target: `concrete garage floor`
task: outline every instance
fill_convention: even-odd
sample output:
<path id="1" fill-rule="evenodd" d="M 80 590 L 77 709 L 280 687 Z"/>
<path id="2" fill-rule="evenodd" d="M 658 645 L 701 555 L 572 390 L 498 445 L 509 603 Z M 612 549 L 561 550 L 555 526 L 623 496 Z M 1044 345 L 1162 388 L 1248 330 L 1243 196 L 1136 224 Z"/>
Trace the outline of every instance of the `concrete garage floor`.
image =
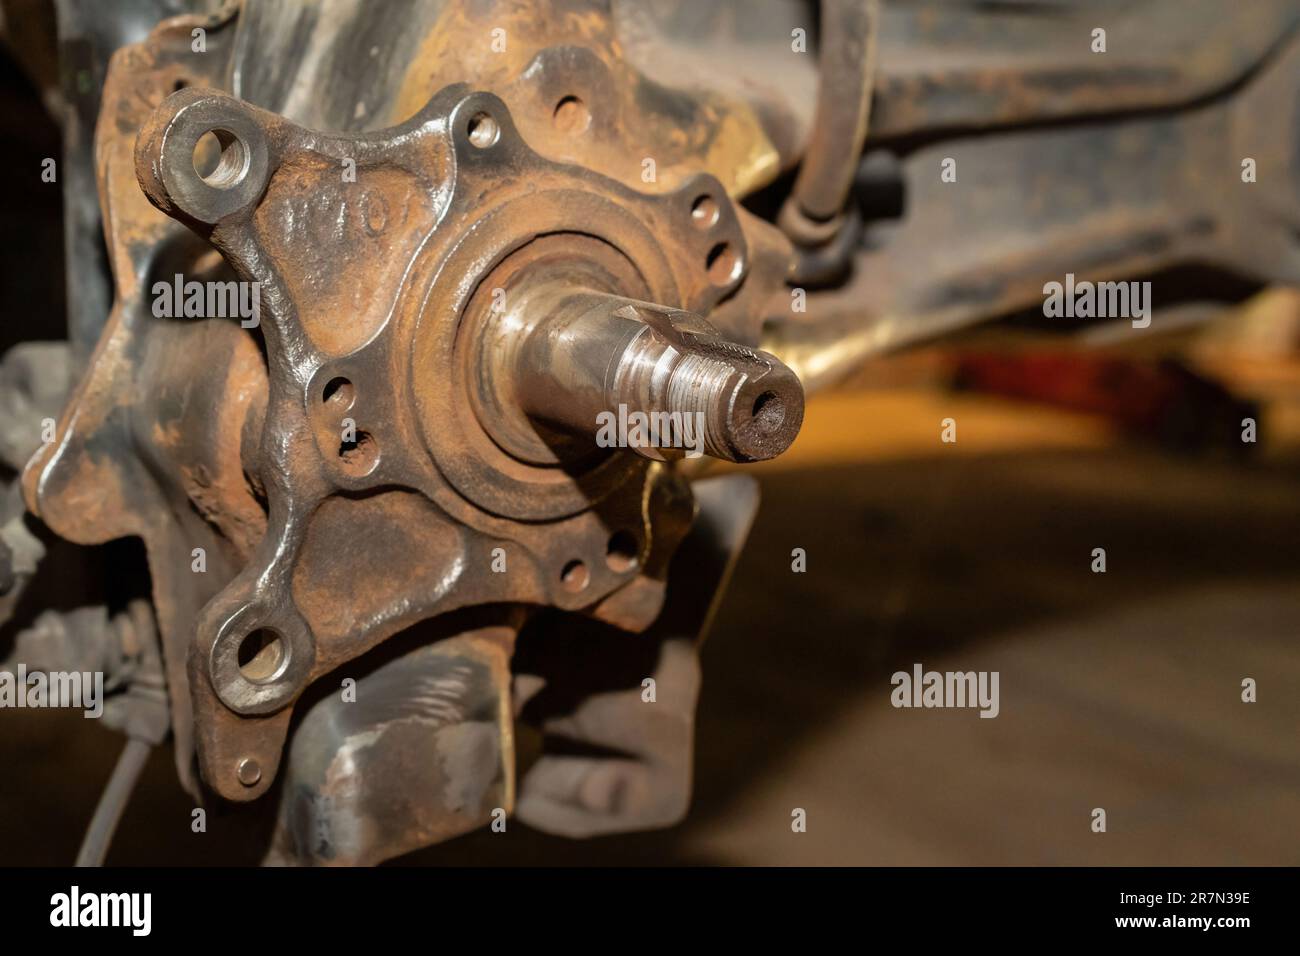
<path id="1" fill-rule="evenodd" d="M 811 407 L 806 431 L 787 460 L 758 468 L 765 501 L 703 656 L 705 683 L 699 718 L 696 795 L 688 821 L 669 831 L 577 842 L 543 836 L 512 820 L 507 834 L 475 833 L 400 861 L 429 864 L 1300 864 L 1300 468 L 1282 456 L 1249 466 L 1175 458 L 1119 441 L 1094 420 L 986 398 L 931 390 L 895 389 L 824 397 Z M 9 712 L 0 726 L 0 863 L 70 863 L 121 739 L 71 714 Z M 109 862 L 198 864 L 247 860 L 246 851 L 214 826 L 202 836 L 189 833 L 190 803 L 174 781 L 169 755 L 157 754 L 123 824 Z M 891 708 L 890 675 L 917 662 L 932 670 L 999 670 L 1002 714 L 988 721 L 974 712 Z M 959 443 L 939 444 L 939 420 L 957 417 Z M 1240 702 L 1243 677 L 1258 680 L 1258 703 Z M 1106 548 L 1108 573 L 1090 572 L 1092 548 Z M 808 572 L 790 572 L 793 547 L 808 551 Z M 1107 809 L 1108 833 L 1089 830 L 1094 807 Z M 794 807 L 807 810 L 807 833 L 790 832 Z"/>

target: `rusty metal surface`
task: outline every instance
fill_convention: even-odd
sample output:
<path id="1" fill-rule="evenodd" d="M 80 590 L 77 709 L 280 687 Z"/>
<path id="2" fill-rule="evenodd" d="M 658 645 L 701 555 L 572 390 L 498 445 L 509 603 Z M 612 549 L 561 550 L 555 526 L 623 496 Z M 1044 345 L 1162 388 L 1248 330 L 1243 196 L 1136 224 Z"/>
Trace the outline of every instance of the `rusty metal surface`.
<path id="1" fill-rule="evenodd" d="M 1255 0 L 1248 4 L 1225 4 L 1219 0 L 1089 0 L 1080 3 L 1037 0 L 1021 3 L 983 3 L 955 0 L 885 0 L 871 134 L 873 141 L 919 134 L 1014 126 L 1189 106 L 1235 88 L 1292 39 L 1300 25 L 1300 8 L 1291 0 Z M 1092 31 L 1100 26 L 1107 31 L 1107 51 L 1103 56 L 1091 51 Z"/>
<path id="2" fill-rule="evenodd" d="M 820 79 L 811 133 L 791 193 L 792 201 L 802 218 L 823 224 L 841 214 L 850 194 L 857 163 L 866 135 L 876 69 L 875 52 L 879 30 L 879 4 L 854 0 L 829 0 L 821 5 L 819 63 Z"/>
<path id="3" fill-rule="evenodd" d="M 702 680 L 698 652 L 759 507 L 758 483 L 751 476 L 731 474 L 693 483 L 699 516 L 676 556 L 665 611 L 631 648 L 618 634 L 591 622 L 575 621 L 522 634 L 516 661 L 516 705 L 520 721 L 563 745 L 545 749 L 522 773 L 517 814 L 525 823 L 544 831 L 577 838 L 662 827 L 678 822 L 688 810 L 693 775 L 695 710 Z M 589 666 L 574 668 L 569 665 L 575 653 L 584 653 Z M 647 705 L 647 679 L 655 683 L 654 705 Z"/>
<path id="4" fill-rule="evenodd" d="M 392 0 L 386 3 L 245 1 L 168 21 L 112 57 L 94 138 L 98 196 L 114 283 L 113 308 L 81 382 L 22 478 L 27 506 L 61 536 L 86 545 L 139 536 L 147 548 L 178 771 L 191 793 L 277 814 L 268 863 L 371 864 L 485 824 L 499 808 L 551 832 L 580 836 L 671 824 L 688 803 L 698 641 L 757 503 L 745 481 L 689 484 L 698 466 L 667 447 L 603 448 L 596 425 L 606 411 L 701 417 L 700 451 L 738 462 L 780 455 L 800 429 L 804 393 L 830 385 L 867 355 L 1032 305 L 1067 270 L 1097 280 L 1202 262 L 1262 281 L 1298 281 L 1300 9 L 1288 0 L 1260 0 L 1219 31 L 1221 6 L 1208 0 L 1135 4 L 681 0 Z M 176 278 L 253 285 L 259 318 L 155 315 L 155 288 Z M 63 397 L 59 389 L 0 388 L 29 419 Z M 1105 17 L 1112 52 L 1102 61 L 1086 45 L 1096 17 Z M 6 437 L 5 456 L 17 461 L 34 443 L 30 429 Z M 1239 161 L 1256 157 L 1261 178 L 1242 195 Z M 667 689 L 659 708 L 642 707 L 643 677 Z M 540 753 L 524 753 L 515 728 L 538 731 Z M 5 359 L 11 378 L 36 357 L 18 352 Z M 938 175 L 946 157 L 957 159 L 958 184 Z M 828 284 L 792 310 L 792 294 Z"/>
<path id="5" fill-rule="evenodd" d="M 747 193 L 767 183 L 793 162 L 798 141 L 784 132 L 796 124 L 794 104 L 772 106 L 769 98 L 746 93 L 749 84 L 736 84 L 727 61 L 684 81 L 682 74 L 656 69 L 671 35 L 678 4 L 609 3 L 598 0 L 544 0 L 522 3 L 511 0 L 394 0 L 380 17 L 365 3 L 303 4 L 248 0 L 241 15 L 228 88 L 236 96 L 314 129 L 350 132 L 379 129 L 409 120 L 443 87 L 466 81 L 503 99 L 529 147 L 555 160 L 576 162 L 640 190 L 670 190 L 700 172 L 716 176 L 733 196 Z M 656 159 L 656 182 L 647 184 L 642 177 L 644 157 Z M 713 12 L 728 20 L 726 5 Z"/>
<path id="6" fill-rule="evenodd" d="M 170 699 L 177 768 L 188 790 L 199 792 L 193 765 L 193 719 L 185 667 L 187 641 L 195 616 L 250 550 L 265 520 L 253 494 L 245 492 L 237 453 L 243 416 L 264 377 L 256 344 L 228 323 L 164 323 L 152 321 L 150 280 L 212 258 L 185 228 L 158 214 L 139 191 L 134 168 L 134 137 L 148 112 L 181 82 L 215 82 L 220 56 L 190 57 L 190 29 L 201 24 L 211 32 L 209 49 L 220 54 L 224 20 L 175 20 L 160 28 L 145 47 L 126 47 L 116 55 L 107 79 L 96 137 L 98 189 L 115 286 L 113 310 L 86 373 L 60 419 L 60 441 L 42 447 L 24 472 L 27 503 L 56 533 L 77 543 L 91 544 L 128 536 L 142 537 L 148 550 Z M 190 571 L 193 548 L 205 549 L 208 571 L 200 575 Z M 167 459 L 174 448 L 184 464 L 170 468 L 150 467 Z M 234 489 L 216 510 L 213 489 Z M 210 409 L 226 409 L 225 414 L 209 420 Z"/>
<path id="7" fill-rule="evenodd" d="M 858 178 L 866 225 L 850 279 L 839 287 L 809 296 L 805 313 L 791 314 L 787 303 L 774 301 L 765 345 L 796 369 L 810 392 L 831 385 L 867 357 L 1042 303 L 1044 284 L 1074 272 L 1082 282 L 1142 277 L 1185 264 L 1222 271 L 1255 282 L 1300 282 L 1300 252 L 1294 239 L 1300 218 L 1297 172 L 1300 168 L 1300 42 L 1293 33 L 1300 7 L 1262 3 L 1241 19 L 1242 31 L 1204 37 L 1206 52 L 1190 61 L 1250 63 L 1243 80 L 1228 93 L 1181 108 L 1119 113 L 1107 120 L 1043 125 L 1009 129 L 995 135 L 965 131 L 901 146 L 869 144 Z M 1257 181 L 1243 182 L 1241 163 L 1248 156 L 1258 164 Z M 1171 13 L 1158 2 L 1150 7 L 1149 29 Z M 940 173 L 946 159 L 955 162 L 956 182 L 945 182 Z M 1188 4 L 1184 12 L 1200 23 L 1204 5 Z M 1257 30 L 1267 28 L 1271 42 L 1256 49 Z M 872 198 L 884 195 L 899 208 L 888 211 Z"/>
<path id="8" fill-rule="evenodd" d="M 253 5 L 163 24 L 144 45 L 122 49 L 109 72 L 97 138 L 101 197 L 116 281 L 116 304 L 87 375 L 60 420 L 57 440 L 41 449 L 24 474 L 29 507 L 59 533 L 85 543 L 136 534 L 146 541 L 163 639 L 179 770 L 191 789 L 246 803 L 275 787 L 297 700 L 312 683 L 424 620 L 473 605 L 550 606 L 633 631 L 649 627 L 662 605 L 667 564 L 695 513 L 688 485 L 669 463 L 591 445 L 590 384 L 561 373 L 551 402 L 515 402 L 510 382 L 570 367 L 578 359 L 544 323 L 536 338 L 552 345 L 513 364 L 492 341 L 493 323 L 546 312 L 495 308 L 496 292 L 520 288 L 606 297 L 591 324 L 610 327 L 604 362 L 617 370 L 607 394 L 707 418 L 709 451 L 744 460 L 779 453 L 797 433 L 803 392 L 778 362 L 755 351 L 761 305 L 779 287 L 789 249 L 777 231 L 732 204 L 737 159 L 720 159 L 717 129 L 683 123 L 684 99 L 650 97 L 634 80 L 610 81 L 611 38 L 590 4 L 566 5 L 586 41 L 482 70 L 520 109 L 480 87 L 449 86 L 398 126 L 371 133 L 316 132 L 251 104 L 258 81 L 244 65 L 270 62 L 249 45 L 276 39 Z M 448 637 L 358 681 L 358 693 L 386 700 L 430 666 L 466 691 L 426 743 L 492 737 L 488 752 L 451 743 L 443 780 L 414 781 L 397 770 L 334 785 L 329 766 L 355 758 L 356 737 L 383 736 L 374 767 L 402 756 L 404 718 L 358 707 L 341 737 L 322 701 L 296 727 L 278 855 L 300 861 L 374 861 L 476 825 L 513 798 L 508 691 L 512 628 Z M 261 323 L 160 318 L 151 308 L 156 283 L 181 272 L 189 279 L 259 284 Z M 438 76 L 424 71 L 470 22 L 465 9 L 447 4 L 387 113 L 399 116 Z M 329 827 L 403 798 L 422 807 L 389 834 L 346 834 Z M 644 182 L 632 137 L 667 133 L 656 180 Z M 191 162 L 202 135 L 215 130 L 227 157 L 205 178 Z M 469 765 L 485 773 L 473 799 L 438 800 Z M 262 84 L 295 111 L 293 87 L 273 76 Z M 567 110 L 595 108 L 590 125 L 556 113 L 556 95 Z M 207 56 L 187 55 L 193 28 L 206 30 Z M 642 395 L 638 366 L 668 375 Z M 328 95 L 304 112 L 331 126 Z M 240 100 L 214 92 L 228 82 L 250 95 Z M 566 440 L 536 422 L 570 422 Z M 729 184 L 701 171 L 723 161 Z M 707 99 L 688 109 L 721 114 Z"/>
<path id="9" fill-rule="evenodd" d="M 529 244 L 582 233 L 597 238 L 628 259 L 653 299 L 704 312 L 743 277 L 742 267 L 720 278 L 705 268 L 710 243 L 728 243 L 744 263 L 745 244 L 738 222 L 719 222 L 710 236 L 690 228 L 691 204 L 703 192 L 724 200 L 718 183 L 696 178 L 660 200 L 545 162 L 526 148 L 500 99 L 460 87 L 444 91 L 407 124 L 374 136 L 344 139 L 309 132 L 234 100 L 197 90 L 176 92 L 146 123 L 137 142 L 137 174 L 154 204 L 207 234 L 241 277 L 261 282 L 270 387 L 258 459 L 243 465 L 267 489 L 268 529 L 249 563 L 201 614 L 189 664 L 196 715 L 208 729 L 198 742 L 207 782 L 229 799 L 259 796 L 273 777 L 293 701 L 312 680 L 416 619 L 470 604 L 513 601 L 575 609 L 589 607 L 634 630 L 647 625 L 658 608 L 653 597 L 619 605 L 603 601 L 655 563 L 651 543 L 666 556 L 685 526 L 672 512 L 641 508 L 673 479 L 620 454 L 533 463 L 502 453 L 483 424 L 468 418 L 470 386 L 453 371 L 466 367 L 477 294 L 492 296 L 491 272 Z M 181 167 L 202 133 L 225 129 L 249 153 L 241 179 L 221 190 Z M 236 663 L 243 643 L 261 629 L 273 633 L 280 657 L 271 676 L 252 678 Z M 389 570 L 358 588 L 352 560 L 339 561 L 337 547 L 366 533 L 371 564 Z M 623 569 L 606 560 L 607 542 L 620 533 L 636 542 Z M 482 574 L 499 546 L 515 561 L 509 574 Z M 357 422 L 353 448 L 339 444 L 344 415 Z M 236 769 L 250 759 L 263 769 L 257 782 L 240 779 Z M 393 574 L 410 552 L 426 555 L 422 565 Z M 337 170 L 355 156 L 357 183 L 345 182 Z M 689 236 L 687 243 L 659 247 L 654 235 Z"/>
<path id="10" fill-rule="evenodd" d="M 507 621 L 446 634 L 438 630 L 410 635 L 419 638 L 364 673 L 356 672 L 355 698 L 346 700 L 336 692 L 320 696 L 304 712 L 293 733 L 280 793 L 276 828 L 266 862 L 279 865 L 370 865 L 466 832 L 514 806 L 515 758 L 510 688 L 510 662 L 518 621 Z"/>
<path id="11" fill-rule="evenodd" d="M 799 251 L 788 278 L 798 287 L 831 285 L 844 278 L 861 235 L 861 217 L 855 203 L 851 202 L 856 170 L 865 142 L 877 68 L 876 55 L 880 25 L 880 7 L 877 0 L 823 0 L 819 7 L 819 82 L 812 128 L 791 191 L 782 206 L 777 221 Z"/>

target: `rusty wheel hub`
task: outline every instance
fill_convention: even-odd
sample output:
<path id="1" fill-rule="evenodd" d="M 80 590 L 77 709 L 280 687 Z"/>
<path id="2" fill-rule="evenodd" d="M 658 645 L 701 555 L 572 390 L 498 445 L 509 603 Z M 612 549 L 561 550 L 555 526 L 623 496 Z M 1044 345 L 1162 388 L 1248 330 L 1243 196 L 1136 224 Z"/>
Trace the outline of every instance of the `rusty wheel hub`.
<path id="1" fill-rule="evenodd" d="M 642 569 L 659 565 L 687 527 L 689 494 L 673 475 L 636 455 L 592 445 L 600 415 L 615 399 L 648 415 L 660 410 L 698 422 L 699 445 L 716 455 L 744 461 L 780 453 L 797 432 L 802 397 L 797 381 L 775 359 L 724 339 L 692 313 L 707 312 L 742 281 L 748 260 L 745 238 L 720 182 L 703 175 L 662 196 L 641 195 L 596 173 L 543 160 L 522 141 L 502 100 L 490 94 L 451 87 L 402 127 L 364 138 L 320 135 L 220 94 L 197 90 L 177 92 L 150 118 L 137 141 L 136 170 L 151 202 L 212 241 L 241 277 L 260 286 L 269 391 L 255 471 L 268 503 L 268 529 L 252 560 L 203 611 L 190 660 L 191 693 L 204 725 L 199 752 L 206 780 L 229 799 L 249 799 L 270 784 L 294 702 L 308 684 L 415 620 L 471 603 L 522 602 L 574 609 L 596 606 L 620 589 L 657 591 Z M 381 565 L 408 567 L 359 591 L 349 583 L 349 543 L 365 539 Z M 613 603 L 606 615 L 629 629 L 648 625 L 658 602 L 644 599 Z M 204 135 L 217 136 L 222 156 L 206 178 L 189 160 Z M 494 552 L 504 556 L 509 573 L 490 573 Z M 255 780 L 240 771 L 252 762 L 264 770 Z M 676 503 L 667 509 L 642 507 L 655 498 Z"/>
<path id="2" fill-rule="evenodd" d="M 633 631 L 645 630 L 661 611 L 668 562 L 694 516 L 691 490 L 674 461 L 701 452 L 739 462 L 769 458 L 785 449 L 799 429 L 803 396 L 797 379 L 772 356 L 755 350 L 762 298 L 779 286 L 790 250 L 774 229 L 736 208 L 719 179 L 697 172 L 657 192 L 641 191 L 588 167 L 549 159 L 528 146 L 501 97 L 461 85 L 448 86 L 405 124 L 370 134 L 321 134 L 196 82 L 141 110 L 170 81 L 166 55 L 128 51 L 106 91 L 106 114 L 119 101 L 117 130 L 101 129 L 105 193 L 119 206 L 109 238 L 121 256 L 117 310 L 59 441 L 33 460 L 25 482 L 30 503 L 52 524 L 76 525 L 81 538 L 136 532 L 149 544 L 182 752 L 192 731 L 202 781 L 227 800 L 250 801 L 274 786 L 303 691 L 414 624 L 471 606 L 554 607 Z M 484 705 L 461 704 L 498 727 L 503 778 L 490 788 L 493 802 L 512 801 L 509 688 L 512 625 L 445 639 L 428 665 Z M 199 335 L 147 316 L 149 290 L 183 268 L 189 277 L 252 287 L 257 322 L 223 322 Z M 116 512 L 87 523 L 85 481 L 98 477 Z M 629 418 L 665 426 L 646 441 L 601 428 Z M 211 554 L 200 585 L 170 567 L 181 555 Z M 146 197 L 170 222 L 127 194 L 127 157 Z M 583 134 L 572 105 L 555 119 L 557 133 Z M 153 492 L 127 490 L 144 467 Z"/>

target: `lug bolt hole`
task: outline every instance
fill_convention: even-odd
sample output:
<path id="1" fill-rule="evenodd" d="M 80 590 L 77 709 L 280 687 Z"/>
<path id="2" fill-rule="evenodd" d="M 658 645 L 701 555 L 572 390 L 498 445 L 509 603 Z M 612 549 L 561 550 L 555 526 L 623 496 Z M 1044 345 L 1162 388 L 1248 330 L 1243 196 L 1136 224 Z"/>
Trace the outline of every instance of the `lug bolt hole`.
<path id="1" fill-rule="evenodd" d="M 355 388 L 348 378 L 340 377 L 334 377 L 326 384 L 322 392 L 322 401 L 330 408 L 339 411 L 349 410 L 355 402 Z"/>
<path id="2" fill-rule="evenodd" d="M 583 100 L 576 96 L 570 95 L 560 99 L 553 112 L 553 121 L 557 130 L 569 135 L 578 135 L 586 131 L 589 127 L 592 119 L 591 114 Z"/>
<path id="3" fill-rule="evenodd" d="M 265 684 L 275 679 L 282 673 L 287 663 L 286 645 L 283 639 L 272 630 L 263 628 L 251 632 L 241 640 L 237 653 L 237 661 L 240 672 L 246 680 L 256 684 Z"/>
<path id="4" fill-rule="evenodd" d="M 742 264 L 741 259 L 730 244 L 724 242 L 716 245 L 710 250 L 706 258 L 706 268 L 709 279 L 716 285 L 722 286 L 730 284 L 739 276 Z"/>
<path id="5" fill-rule="evenodd" d="M 707 230 L 716 224 L 720 217 L 720 210 L 717 202 L 710 195 L 700 195 L 693 203 L 691 209 L 692 225 L 701 230 Z"/>
<path id="6" fill-rule="evenodd" d="M 577 593 L 585 589 L 589 584 L 590 576 L 587 566 L 580 560 L 572 560 L 565 565 L 561 572 L 561 582 L 566 591 Z"/>
<path id="7" fill-rule="evenodd" d="M 343 440 L 340 444 L 338 452 L 341 464 L 344 470 L 355 477 L 362 477 L 371 473 L 378 464 L 379 452 L 377 444 L 369 432 L 359 431 L 353 440 Z"/>
<path id="8" fill-rule="evenodd" d="M 482 150 L 495 144 L 500 136 L 500 127 L 492 116 L 485 112 L 479 112 L 469 119 L 468 129 L 468 137 L 472 145 Z"/>
<path id="9" fill-rule="evenodd" d="M 606 562 L 609 568 L 616 573 L 624 573 L 632 570 L 638 565 L 638 543 L 636 537 L 628 531 L 618 531 L 610 537 L 607 547 Z"/>
<path id="10" fill-rule="evenodd" d="M 217 189 L 229 189 L 238 185 L 247 173 L 250 162 L 250 154 L 244 143 L 230 131 L 218 128 L 205 133 L 196 142 L 192 158 L 194 171 L 205 184 Z"/>

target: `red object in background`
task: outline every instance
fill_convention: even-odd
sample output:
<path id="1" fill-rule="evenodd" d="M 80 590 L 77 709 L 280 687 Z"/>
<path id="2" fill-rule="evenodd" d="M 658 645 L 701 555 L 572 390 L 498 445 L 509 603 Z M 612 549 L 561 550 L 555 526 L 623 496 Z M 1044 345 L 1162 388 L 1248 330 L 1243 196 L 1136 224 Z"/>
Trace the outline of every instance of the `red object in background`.
<path id="1" fill-rule="evenodd" d="M 1176 361 L 1144 362 L 1107 355 L 1088 355 L 1075 352 L 1032 352 L 1024 353 L 965 353 L 956 358 L 953 382 L 957 388 L 1039 402 L 1070 410 L 1104 416 L 1125 431 L 1180 450 L 1195 451 L 1218 446 L 1241 452 L 1253 447 L 1241 440 L 1242 418 L 1253 418 L 1258 422 L 1258 406 L 1231 394 L 1222 385 L 1195 372 Z"/>

